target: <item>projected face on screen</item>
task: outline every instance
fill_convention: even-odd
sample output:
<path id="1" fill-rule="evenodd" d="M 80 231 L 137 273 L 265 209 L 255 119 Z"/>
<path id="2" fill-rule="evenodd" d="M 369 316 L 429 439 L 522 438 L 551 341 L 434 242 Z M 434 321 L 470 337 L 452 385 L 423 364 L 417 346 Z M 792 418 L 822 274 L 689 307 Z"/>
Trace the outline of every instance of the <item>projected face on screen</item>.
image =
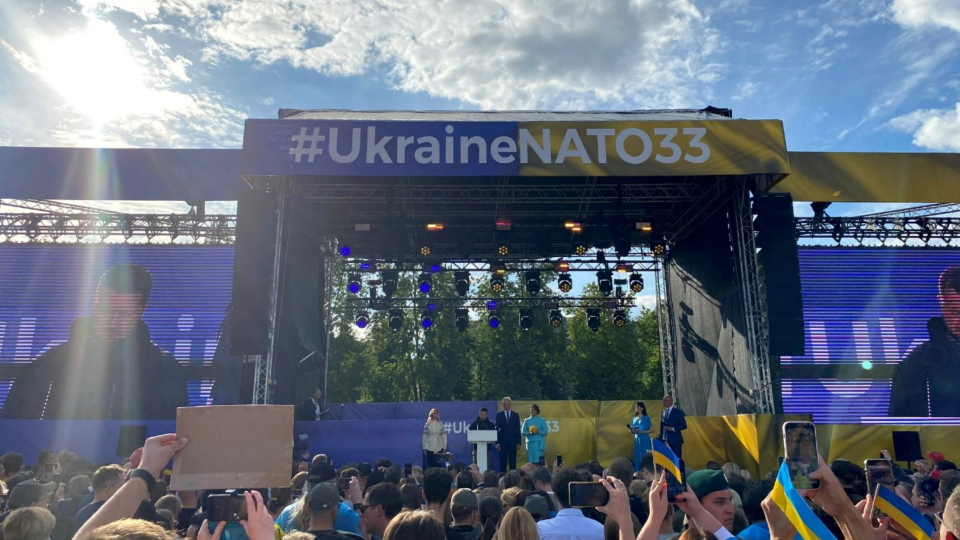
<path id="1" fill-rule="evenodd" d="M 960 345 L 960 250 L 903 247 L 891 248 L 801 247 L 799 252 L 805 332 L 805 356 L 781 357 L 784 413 L 812 414 L 817 423 L 898 423 L 898 419 L 933 416 L 940 423 L 960 424 Z"/>
<path id="2" fill-rule="evenodd" d="M 91 314 L 97 334 L 102 338 L 110 342 L 120 340 L 127 337 L 141 319 L 145 308 L 142 295 L 138 293 L 118 293 L 105 286 L 101 285 L 98 289 L 92 305 Z"/>

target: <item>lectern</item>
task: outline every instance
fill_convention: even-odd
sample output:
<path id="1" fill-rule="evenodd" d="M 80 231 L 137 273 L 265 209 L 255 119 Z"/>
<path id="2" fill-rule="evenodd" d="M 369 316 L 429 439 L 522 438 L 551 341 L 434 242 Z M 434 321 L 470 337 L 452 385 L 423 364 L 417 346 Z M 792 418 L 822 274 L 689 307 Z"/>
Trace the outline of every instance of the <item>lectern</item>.
<path id="1" fill-rule="evenodd" d="M 488 449 L 487 445 L 491 443 L 496 443 L 497 439 L 497 430 L 468 430 L 467 435 L 468 443 L 472 444 L 476 446 L 477 464 L 481 474 L 487 470 L 487 464 L 489 460 L 488 453 Z"/>

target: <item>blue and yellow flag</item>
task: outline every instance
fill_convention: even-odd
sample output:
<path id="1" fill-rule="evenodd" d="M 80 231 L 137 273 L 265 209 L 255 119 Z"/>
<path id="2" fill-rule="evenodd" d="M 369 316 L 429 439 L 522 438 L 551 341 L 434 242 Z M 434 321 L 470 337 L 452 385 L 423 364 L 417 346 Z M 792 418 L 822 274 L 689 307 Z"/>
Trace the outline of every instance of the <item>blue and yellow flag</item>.
<path id="1" fill-rule="evenodd" d="M 820 520 L 795 488 L 790 477 L 788 462 L 784 461 L 781 467 L 771 496 L 773 501 L 783 512 L 796 529 L 799 535 L 805 540 L 837 540 L 834 536 Z"/>
<path id="2" fill-rule="evenodd" d="M 672 450 L 663 442 L 658 439 L 652 439 L 652 452 L 654 464 L 659 466 L 673 475 L 678 482 L 682 482 L 679 460 Z"/>
<path id="3" fill-rule="evenodd" d="M 893 519 L 904 529 L 913 535 L 916 540 L 931 540 L 935 530 L 933 525 L 918 511 L 900 497 L 893 490 L 879 484 L 874 503 L 874 507 Z"/>

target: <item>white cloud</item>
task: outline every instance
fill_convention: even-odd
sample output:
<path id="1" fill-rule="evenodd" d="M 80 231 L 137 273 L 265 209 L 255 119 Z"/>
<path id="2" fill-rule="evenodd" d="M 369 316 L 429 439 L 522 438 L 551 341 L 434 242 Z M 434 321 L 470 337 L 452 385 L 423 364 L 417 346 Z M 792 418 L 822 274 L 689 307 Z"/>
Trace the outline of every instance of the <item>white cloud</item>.
<path id="1" fill-rule="evenodd" d="M 937 26 L 951 29 L 960 32 L 960 3 L 955 0 L 894 0 L 891 9 L 893 19 L 901 25 L 908 28 L 930 26 Z"/>
<path id="2" fill-rule="evenodd" d="M 720 37 L 690 0 L 660 1 L 590 2 L 559 0 L 552 2 L 513 2 L 506 0 L 452 0 L 440 3 L 429 0 L 362 0 L 348 3 L 335 0 L 305 0 L 301 2 L 236 2 L 232 0 L 167 0 L 161 4 L 161 14 L 184 18 L 194 35 L 206 42 L 204 60 L 212 61 L 226 57 L 266 64 L 281 62 L 335 76 L 357 76 L 384 69 L 396 89 L 453 99 L 490 109 L 503 108 L 615 107 L 619 106 L 678 107 L 702 102 L 711 95 L 709 86 L 720 78 L 723 68 L 710 59 L 720 46 Z M 106 0 L 98 4 L 121 10 L 130 0 Z M 137 13 L 149 13 L 143 2 L 135 2 Z"/>
<path id="3" fill-rule="evenodd" d="M 889 123 L 893 128 L 913 134 L 913 144 L 929 149 L 943 151 L 960 151 L 960 103 L 953 109 L 918 110 L 893 119 Z"/>
<path id="4" fill-rule="evenodd" d="M 730 98 L 736 101 L 741 101 L 750 98 L 758 92 L 761 85 L 749 79 L 742 82 L 738 87 L 736 93 Z"/>

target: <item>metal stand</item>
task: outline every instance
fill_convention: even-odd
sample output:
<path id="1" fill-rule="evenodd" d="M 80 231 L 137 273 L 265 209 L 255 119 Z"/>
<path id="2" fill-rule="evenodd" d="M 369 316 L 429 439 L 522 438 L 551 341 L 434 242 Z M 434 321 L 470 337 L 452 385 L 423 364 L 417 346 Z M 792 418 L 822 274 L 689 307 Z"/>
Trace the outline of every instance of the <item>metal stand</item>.
<path id="1" fill-rule="evenodd" d="M 747 183 L 737 185 L 734 197 L 734 214 L 731 219 L 735 245 L 736 268 L 743 301 L 746 347 L 751 358 L 753 386 L 751 393 L 754 400 L 756 414 L 775 414 L 775 408 L 768 347 L 769 341 L 765 298 L 759 271 L 751 205 L 751 194 Z"/>
<path id="2" fill-rule="evenodd" d="M 668 272 L 664 258 L 658 258 L 656 262 L 655 278 L 656 282 L 656 305 L 659 333 L 659 338 L 664 394 L 673 396 L 676 400 L 676 356 L 673 346 L 674 342 L 673 319 L 668 290 Z"/>
<path id="3" fill-rule="evenodd" d="M 270 404 L 272 399 L 273 371 L 280 306 L 279 291 L 282 272 L 282 245 L 286 195 L 286 185 L 281 182 L 269 186 L 278 198 L 277 221 L 273 271 L 271 280 L 270 297 L 269 327 L 268 332 L 269 347 L 266 357 L 259 355 L 256 360 L 252 404 Z"/>

